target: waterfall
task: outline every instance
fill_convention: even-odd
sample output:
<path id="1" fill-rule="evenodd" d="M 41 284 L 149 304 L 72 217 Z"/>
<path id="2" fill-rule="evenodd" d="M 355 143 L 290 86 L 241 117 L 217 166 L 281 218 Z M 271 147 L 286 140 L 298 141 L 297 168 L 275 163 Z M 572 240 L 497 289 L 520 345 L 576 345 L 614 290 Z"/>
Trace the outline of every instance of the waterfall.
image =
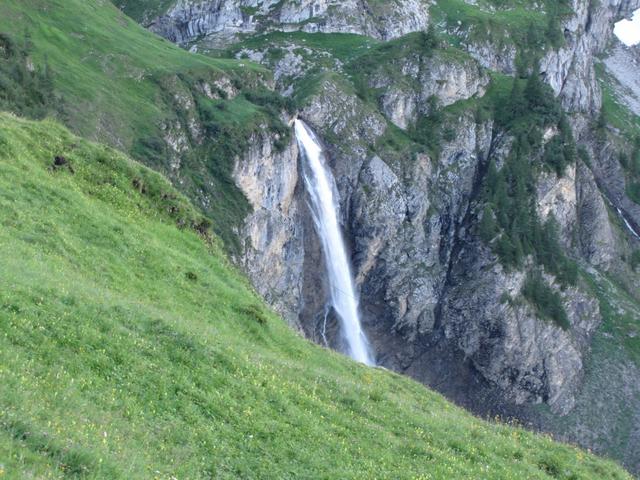
<path id="1" fill-rule="evenodd" d="M 632 234 L 634 236 L 639 239 L 640 239 L 640 234 L 636 232 L 634 228 L 626 217 L 625 215 L 619 207 L 615 207 L 619 215 L 622 219 L 627 228 Z"/>
<path id="2" fill-rule="evenodd" d="M 348 348 L 348 355 L 357 361 L 371 366 L 375 365 L 366 335 L 362 329 L 358 309 L 358 300 L 349 260 L 338 220 L 338 200 L 337 190 L 333 176 L 325 161 L 325 155 L 319 142 L 311 130 L 300 120 L 295 120 L 295 132 L 304 162 L 303 174 L 306 188 L 311 200 L 311 209 L 316 229 L 321 240 L 330 288 L 332 305 L 339 318 L 341 331 Z"/>

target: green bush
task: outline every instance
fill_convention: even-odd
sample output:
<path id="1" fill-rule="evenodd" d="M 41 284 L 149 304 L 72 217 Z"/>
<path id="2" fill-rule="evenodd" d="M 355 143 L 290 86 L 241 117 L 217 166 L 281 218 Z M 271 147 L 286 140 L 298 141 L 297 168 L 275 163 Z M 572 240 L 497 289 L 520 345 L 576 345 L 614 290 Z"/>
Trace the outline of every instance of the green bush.
<path id="1" fill-rule="evenodd" d="M 570 325 L 566 312 L 562 303 L 562 299 L 558 293 L 548 286 L 540 272 L 535 272 L 528 275 L 522 290 L 523 295 L 534 307 L 538 316 L 544 319 L 550 320 L 563 329 L 568 330 Z"/>
<path id="2" fill-rule="evenodd" d="M 640 204 L 640 181 L 634 182 L 633 181 L 628 183 L 627 188 L 626 187 L 628 197 L 633 201 L 638 204 Z"/>
<path id="3" fill-rule="evenodd" d="M 434 50 L 437 49 L 440 43 L 437 33 L 434 26 L 430 25 L 427 31 L 420 32 L 420 37 L 419 44 L 423 53 L 427 56 L 431 56 Z"/>
<path id="4" fill-rule="evenodd" d="M 427 105 L 427 114 L 420 116 L 413 127 L 408 132 L 411 139 L 420 144 L 425 146 L 435 157 L 438 157 L 440 151 L 443 138 L 443 116 L 442 109 L 439 103 L 439 99 L 435 96 L 431 96 L 428 100 Z"/>
<path id="5" fill-rule="evenodd" d="M 540 264 L 544 265 L 546 270 L 550 273 L 555 275 L 562 285 L 576 285 L 578 278 L 578 271 L 577 264 L 565 255 L 559 242 L 559 238 L 558 225 L 554 217 L 551 215 L 537 233 L 536 244 L 536 258 Z"/>
<path id="6" fill-rule="evenodd" d="M 572 130 L 568 123 L 566 117 L 562 114 L 558 127 L 559 132 L 545 147 L 543 159 L 544 164 L 552 169 L 558 176 L 562 176 L 565 170 L 568 165 L 574 163 L 577 157 L 577 150 Z"/>
<path id="7" fill-rule="evenodd" d="M 61 100 L 54 93 L 54 73 L 47 61 L 43 66 L 34 65 L 30 57 L 33 46 L 29 34 L 25 34 L 24 39 L 19 42 L 7 34 L 0 33 L 0 110 L 10 111 L 19 115 L 39 119 L 61 110 Z"/>
<path id="8" fill-rule="evenodd" d="M 635 139 L 634 143 L 634 147 L 631 155 L 629 167 L 631 174 L 635 176 L 640 176 L 640 136 Z"/>
<path id="9" fill-rule="evenodd" d="M 630 261 L 630 265 L 632 269 L 632 270 L 637 271 L 640 266 L 640 250 L 636 250 L 631 254 Z"/>
<path id="10" fill-rule="evenodd" d="M 489 243 L 490 241 L 494 239 L 497 232 L 497 224 L 495 218 L 494 213 L 491 207 L 487 205 L 485 205 L 482 217 L 480 221 L 478 229 L 478 233 L 485 243 Z"/>
<path id="11" fill-rule="evenodd" d="M 284 97 L 273 91 L 262 89 L 260 90 L 252 90 L 244 92 L 245 98 L 252 103 L 258 105 L 271 109 L 276 117 L 281 109 L 291 113 L 295 112 L 296 108 L 295 102 L 290 97 Z"/>
<path id="12" fill-rule="evenodd" d="M 591 165 L 591 158 L 589 153 L 585 147 L 584 146 L 580 146 L 578 150 L 578 156 L 584 163 L 586 165 L 590 167 Z"/>

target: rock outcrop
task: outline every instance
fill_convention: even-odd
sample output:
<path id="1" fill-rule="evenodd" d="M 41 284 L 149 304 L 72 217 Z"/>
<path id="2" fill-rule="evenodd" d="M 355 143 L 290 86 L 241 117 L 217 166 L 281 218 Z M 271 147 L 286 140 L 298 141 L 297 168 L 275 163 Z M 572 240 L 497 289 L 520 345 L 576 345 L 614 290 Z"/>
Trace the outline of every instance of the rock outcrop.
<path id="1" fill-rule="evenodd" d="M 252 137 L 249 148 L 237 162 L 232 177 L 249 201 L 253 210 L 245 220 L 240 236 L 243 243 L 243 266 L 257 291 L 287 319 L 292 326 L 299 328 L 299 312 L 303 310 L 302 282 L 304 257 L 303 213 L 304 203 L 300 201 L 297 145 L 293 140 L 282 152 L 277 150 L 268 134 L 257 134 Z"/>
<path id="2" fill-rule="evenodd" d="M 275 30 L 333 33 L 337 32 L 360 34 L 386 40 L 426 28 L 428 20 L 428 0 L 395 0 L 388 2 L 361 0 L 338 1 L 334 0 L 304 0 L 300 1 L 262 0 L 179 0 L 162 15 L 150 22 L 149 29 L 177 43 L 183 44 L 208 36 L 210 43 L 219 45 L 229 43 L 240 33 L 251 33 Z"/>
<path id="3" fill-rule="evenodd" d="M 442 320 L 446 338 L 454 341 L 483 377 L 499 387 L 510 401 L 517 404 L 546 402 L 558 413 L 567 413 L 573 406 L 582 375 L 582 357 L 590 336 L 601 321 L 597 302 L 575 288 L 565 292 L 565 307 L 569 313 L 572 331 L 565 331 L 549 322 L 541 321 L 528 303 L 517 301 L 526 276 L 520 272 L 507 272 L 500 266 L 476 243 L 471 243 L 463 249 L 451 275 L 450 286 L 442 313 Z"/>
<path id="4" fill-rule="evenodd" d="M 430 114 L 430 99 L 434 99 L 438 107 L 448 106 L 471 97 L 484 95 L 489 78 L 479 64 L 470 58 L 448 55 L 446 50 L 428 54 L 411 51 L 403 55 L 394 56 L 389 62 L 370 74 L 369 87 L 381 91 L 380 100 L 382 111 L 398 127 L 405 129 L 415 122 L 418 116 Z M 390 75 L 389 69 L 395 73 Z"/>
<path id="5" fill-rule="evenodd" d="M 562 22 L 565 42 L 563 46 L 556 51 L 549 52 L 541 62 L 541 70 L 546 80 L 563 101 L 563 105 L 568 111 L 588 113 L 595 116 L 600 109 L 602 101 L 600 89 L 595 74 L 595 56 L 602 52 L 610 40 L 615 21 L 630 14 L 633 10 L 640 7 L 640 0 L 608 0 L 600 2 L 590 2 L 582 0 L 572 0 L 573 16 Z"/>
<path id="6" fill-rule="evenodd" d="M 640 76 L 637 74 L 640 69 L 640 46 L 631 47 L 627 47 L 618 42 L 614 47 L 610 55 L 603 61 L 607 70 L 619 83 L 612 86 L 619 100 L 624 104 L 636 115 L 640 116 Z"/>

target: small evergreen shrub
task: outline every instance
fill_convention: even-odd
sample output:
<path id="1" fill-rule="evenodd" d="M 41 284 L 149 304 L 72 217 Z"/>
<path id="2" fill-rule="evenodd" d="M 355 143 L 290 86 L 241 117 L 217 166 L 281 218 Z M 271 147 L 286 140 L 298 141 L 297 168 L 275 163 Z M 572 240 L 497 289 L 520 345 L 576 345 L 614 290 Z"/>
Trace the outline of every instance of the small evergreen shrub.
<path id="1" fill-rule="evenodd" d="M 627 194 L 629 198 L 633 201 L 638 204 L 640 204 L 640 181 L 635 182 L 634 180 L 633 182 L 629 182 L 627 186 Z"/>
<path id="2" fill-rule="evenodd" d="M 640 266 L 640 250 L 636 250 L 631 254 L 630 261 L 630 265 L 632 269 L 632 270 L 637 271 Z"/>
<path id="3" fill-rule="evenodd" d="M 22 116 L 39 119 L 62 110 L 62 100 L 54 94 L 54 73 L 47 61 L 42 65 L 35 65 L 30 57 L 33 47 L 30 36 L 27 32 L 20 42 L 5 33 L 0 33 L 0 110 L 9 111 Z"/>
<path id="4" fill-rule="evenodd" d="M 523 286 L 522 293 L 525 299 L 527 299 L 535 309 L 537 314 L 540 318 L 553 321 L 556 325 L 565 330 L 570 329 L 570 324 L 565 310 L 560 295 L 549 286 L 548 286 L 540 272 L 529 273 Z"/>

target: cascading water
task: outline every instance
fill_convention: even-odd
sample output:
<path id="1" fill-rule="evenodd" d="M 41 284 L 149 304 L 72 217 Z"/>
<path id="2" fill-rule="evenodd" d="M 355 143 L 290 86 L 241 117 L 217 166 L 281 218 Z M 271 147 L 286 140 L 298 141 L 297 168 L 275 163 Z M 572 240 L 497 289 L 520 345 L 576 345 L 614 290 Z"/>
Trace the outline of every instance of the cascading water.
<path id="1" fill-rule="evenodd" d="M 332 305 L 338 315 L 342 334 L 347 343 L 349 356 L 355 360 L 370 366 L 375 365 L 368 341 L 360 323 L 357 297 L 348 257 L 338 220 L 337 190 L 333 176 L 326 164 L 322 147 L 312 131 L 300 120 L 295 120 L 296 137 L 305 162 L 303 173 L 305 184 L 311 200 L 311 209 L 315 225 L 322 244 L 330 288 Z"/>

